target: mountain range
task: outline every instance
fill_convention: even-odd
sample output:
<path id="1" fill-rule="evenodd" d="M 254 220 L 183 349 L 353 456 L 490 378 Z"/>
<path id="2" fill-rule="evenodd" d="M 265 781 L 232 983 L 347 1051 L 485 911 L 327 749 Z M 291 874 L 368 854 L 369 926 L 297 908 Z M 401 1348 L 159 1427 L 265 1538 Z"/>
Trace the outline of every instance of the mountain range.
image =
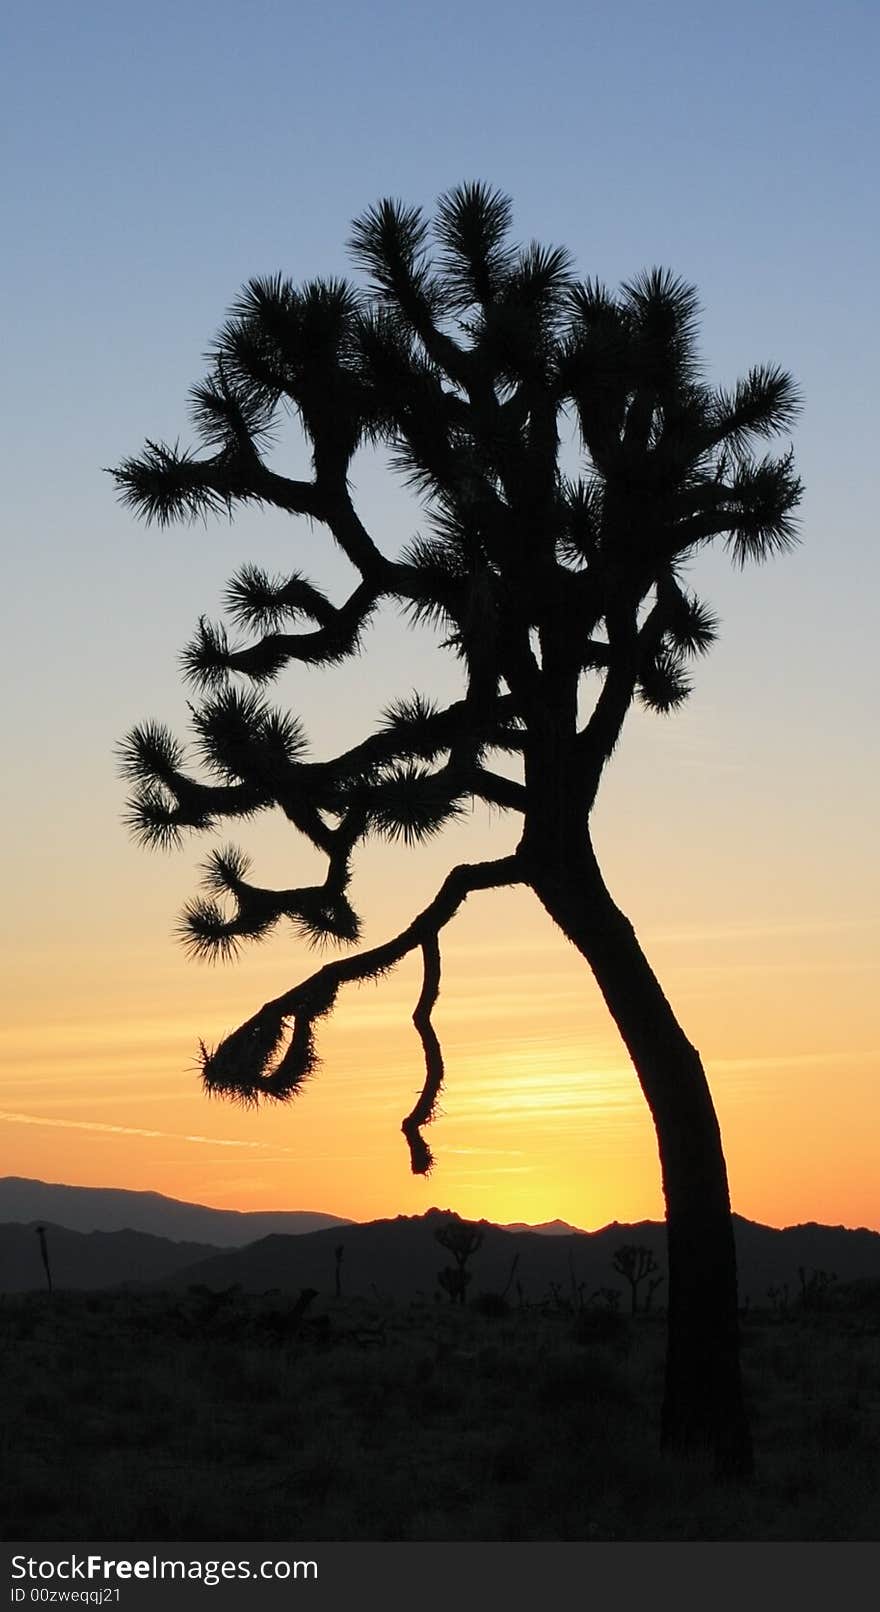
<path id="1" fill-rule="evenodd" d="M 422 1215 L 357 1223 L 326 1215 L 292 1212 L 240 1214 L 119 1189 L 85 1189 L 7 1178 L 0 1182 L 0 1223 L 0 1257 L 0 1289 L 10 1292 L 42 1288 L 46 1283 L 35 1226 L 44 1225 L 56 1289 L 96 1289 L 127 1284 L 179 1290 L 198 1283 L 219 1290 L 238 1285 L 246 1292 L 293 1291 L 314 1286 L 322 1296 L 334 1292 L 337 1248 L 342 1247 L 341 1291 L 401 1299 L 434 1294 L 437 1272 L 450 1258 L 436 1241 L 436 1232 L 453 1212 L 434 1208 Z M 661 1271 L 665 1268 L 665 1227 L 650 1221 L 635 1224 L 613 1224 L 590 1234 L 553 1221 L 541 1228 L 503 1227 L 481 1221 L 482 1243 L 472 1258 L 473 1292 L 520 1289 L 529 1301 L 580 1288 L 587 1297 L 601 1287 L 625 1289 L 611 1262 L 621 1244 L 640 1244 L 652 1250 Z M 793 1300 L 799 1289 L 798 1271 L 824 1271 L 844 1282 L 867 1278 L 880 1281 L 880 1233 L 809 1224 L 777 1230 L 734 1215 L 741 1297 L 757 1306 L 766 1302 L 768 1288 L 788 1288 Z M 175 1228 L 196 1224 L 207 1228 L 204 1240 L 158 1235 L 143 1228 L 144 1219 Z M 285 1229 L 260 1235 L 266 1221 L 280 1221 Z M 103 1212 L 112 1223 L 95 1225 Z"/>
<path id="2" fill-rule="evenodd" d="M 0 1223 L 48 1221 L 78 1232 L 136 1231 L 179 1241 L 189 1240 L 224 1247 L 240 1247 L 273 1233 L 298 1234 L 350 1223 L 332 1214 L 295 1211 L 248 1211 L 222 1210 L 170 1198 L 156 1192 L 109 1188 L 78 1187 L 18 1177 L 0 1177 Z"/>

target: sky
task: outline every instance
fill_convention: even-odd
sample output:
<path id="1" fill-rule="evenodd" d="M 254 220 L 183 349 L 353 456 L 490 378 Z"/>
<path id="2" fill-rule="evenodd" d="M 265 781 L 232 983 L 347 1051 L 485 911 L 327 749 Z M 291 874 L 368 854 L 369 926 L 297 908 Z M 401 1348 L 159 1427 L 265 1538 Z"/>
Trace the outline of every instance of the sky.
<path id="1" fill-rule="evenodd" d="M 8 408 L 0 442 L 4 495 L 4 917 L 0 1173 L 152 1190 L 225 1207 L 314 1209 L 364 1219 L 441 1207 L 500 1221 L 564 1219 L 587 1228 L 663 1214 L 655 1136 L 637 1082 L 587 970 L 533 899 L 518 891 L 474 897 L 445 935 L 440 1027 L 448 1069 L 430 1179 L 413 1179 L 399 1125 L 421 1083 L 420 1051 L 409 1020 L 419 987 L 411 960 L 381 984 L 349 989 L 319 1040 L 324 1065 L 293 1105 L 252 1113 L 204 1098 L 194 1070 L 198 1037 L 210 1043 L 314 968 L 315 957 L 284 933 L 224 969 L 191 963 L 172 937 L 177 911 L 194 890 L 204 839 L 173 855 L 145 854 L 126 838 L 113 746 L 135 722 L 151 716 L 184 733 L 187 713 L 177 658 L 200 614 L 217 615 L 225 581 L 245 559 L 272 571 L 299 568 L 342 598 L 350 576 L 307 525 L 254 510 L 204 528 L 146 529 L 118 504 L 105 471 L 152 437 L 187 440 L 186 391 L 204 372 L 203 354 L 243 281 L 256 274 L 343 274 L 350 221 L 386 194 L 426 206 L 462 179 L 481 178 L 512 195 L 518 236 L 568 246 L 581 272 L 614 284 L 659 263 L 699 287 L 706 375 L 728 385 L 757 361 L 779 362 L 796 376 L 806 404 L 792 437 L 805 487 L 799 548 L 761 568 L 736 573 L 723 552 L 702 554 L 690 578 L 722 617 L 722 632 L 685 710 L 671 719 L 633 715 L 601 789 L 594 834 L 604 870 L 706 1067 L 722 1126 L 734 1209 L 773 1226 L 810 1220 L 880 1228 L 876 602 L 880 592 L 876 505 L 878 12 L 872 3 L 626 3 L 304 5 L 292 3 L 31 4 L 6 20 L 1 103 L 6 172 L 2 258 Z M 329 673 L 293 668 L 274 691 L 304 718 L 317 755 L 363 736 L 394 696 L 450 693 L 455 678 L 438 646 L 383 610 L 358 664 Z M 456 860 L 512 850 L 516 824 L 476 811 L 438 843 L 413 853 L 370 847 L 358 867 L 357 893 L 370 942 L 396 932 Z M 391 554 L 419 528 L 419 514 L 382 462 L 362 455 L 352 470 L 358 504 L 380 544 Z M 301 882 L 309 853 L 274 822 L 246 835 L 262 881 Z"/>

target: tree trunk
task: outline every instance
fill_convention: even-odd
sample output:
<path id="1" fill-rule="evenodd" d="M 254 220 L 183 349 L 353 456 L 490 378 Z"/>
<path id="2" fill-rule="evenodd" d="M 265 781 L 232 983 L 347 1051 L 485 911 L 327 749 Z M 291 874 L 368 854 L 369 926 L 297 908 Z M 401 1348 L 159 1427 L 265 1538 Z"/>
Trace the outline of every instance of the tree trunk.
<path id="1" fill-rule="evenodd" d="M 529 849 L 530 883 L 547 911 L 587 960 L 629 1052 L 653 1118 L 657 1134 L 666 1209 L 669 1284 L 667 1359 L 661 1444 L 667 1450 L 712 1449 L 718 1474 L 747 1477 L 753 1470 L 752 1446 L 741 1385 L 735 1249 L 726 1168 L 717 1118 L 699 1055 L 683 1033 L 639 944 L 632 927 L 609 895 L 588 839 L 581 835 L 575 855 L 545 854 L 536 859 L 534 838 Z"/>

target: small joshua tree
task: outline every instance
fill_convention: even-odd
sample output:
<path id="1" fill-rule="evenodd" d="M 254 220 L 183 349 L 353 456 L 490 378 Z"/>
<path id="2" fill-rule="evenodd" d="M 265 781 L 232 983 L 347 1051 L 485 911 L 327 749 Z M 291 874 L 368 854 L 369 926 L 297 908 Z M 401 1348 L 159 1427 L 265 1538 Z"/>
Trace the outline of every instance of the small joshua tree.
<path id="1" fill-rule="evenodd" d="M 483 1232 L 479 1225 L 454 1219 L 438 1228 L 434 1234 L 436 1241 L 454 1257 L 455 1266 L 443 1268 L 438 1275 L 438 1281 L 450 1297 L 450 1301 L 464 1305 L 467 1288 L 474 1274 L 467 1268 L 468 1261 L 481 1245 L 483 1240 Z"/>
<path id="2" fill-rule="evenodd" d="M 801 1307 L 804 1312 L 822 1312 L 828 1308 L 833 1297 L 833 1291 L 837 1281 L 836 1273 L 830 1273 L 820 1269 L 814 1269 L 808 1272 L 804 1266 L 799 1266 L 797 1271 L 800 1290 Z"/>
<path id="3" fill-rule="evenodd" d="M 348 983 L 376 978 L 420 951 L 424 978 L 413 1018 L 424 1051 L 425 1086 L 402 1126 L 417 1174 L 433 1162 L 423 1130 L 434 1115 L 445 1068 L 432 1016 L 441 984 L 440 936 L 470 894 L 514 885 L 529 889 L 590 967 L 637 1072 L 657 1132 L 666 1206 L 669 1284 L 668 1347 L 661 1441 L 670 1448 L 710 1445 L 725 1473 L 748 1473 L 753 1460 L 740 1379 L 735 1247 L 722 1142 L 706 1075 L 629 923 L 605 885 L 590 826 L 600 782 L 633 704 L 669 714 L 689 695 L 688 663 L 712 646 L 718 623 L 684 581 L 693 554 L 720 539 L 738 564 L 762 560 L 790 546 L 801 489 L 791 455 L 754 452 L 793 421 L 799 401 L 791 378 L 775 364 L 755 367 L 729 391 L 707 385 L 700 370 L 696 291 L 664 269 L 643 273 L 615 293 L 577 276 L 565 249 L 512 242 L 510 200 L 483 184 L 463 184 L 441 198 L 434 217 L 387 199 L 355 221 L 350 247 L 368 282 L 251 280 L 213 346 L 209 377 L 191 393 L 200 453 L 154 441 L 113 471 L 123 499 L 145 519 L 168 523 L 265 505 L 322 526 L 355 571 L 353 590 L 338 605 L 297 570 L 275 578 L 249 562 L 230 581 L 225 604 L 234 632 L 203 618 L 183 657 L 186 674 L 202 697 L 192 714 L 201 778 L 170 731 L 152 721 L 133 729 L 122 751 L 133 789 L 128 821 L 143 844 L 164 846 L 277 807 L 327 863 L 323 882 L 276 890 L 258 884 L 238 846 L 215 847 L 205 863 L 205 892 L 184 909 L 181 933 L 194 955 L 227 958 L 286 919 L 306 939 L 352 945 L 361 929 L 350 895 L 355 851 L 371 835 L 407 844 L 437 833 L 475 799 L 512 814 L 520 829 L 511 854 L 452 867 L 433 900 L 385 943 L 335 959 L 284 989 L 200 1059 L 206 1090 L 246 1103 L 290 1101 L 317 1066 L 314 1029 Z M 337 757 L 310 758 L 298 717 L 268 704 L 265 689 L 290 663 L 328 667 L 356 654 L 380 605 L 389 601 L 417 623 L 438 625 L 462 672 L 462 696 L 441 707 L 419 693 L 397 701 L 363 740 Z M 351 499 L 351 460 L 365 444 L 385 450 L 421 501 L 420 532 L 395 556 L 378 544 Z M 311 448 L 312 474 L 295 480 L 270 461 L 275 437 L 294 414 Z M 573 474 L 561 461 L 562 442 L 576 430 L 581 458 Z"/>
<path id="4" fill-rule="evenodd" d="M 631 1314 L 636 1315 L 638 1304 L 638 1289 L 642 1282 L 659 1269 L 653 1252 L 645 1245 L 621 1245 L 612 1256 L 613 1269 L 628 1282 L 631 1294 Z M 658 1283 L 654 1282 L 651 1288 L 651 1292 Z"/>

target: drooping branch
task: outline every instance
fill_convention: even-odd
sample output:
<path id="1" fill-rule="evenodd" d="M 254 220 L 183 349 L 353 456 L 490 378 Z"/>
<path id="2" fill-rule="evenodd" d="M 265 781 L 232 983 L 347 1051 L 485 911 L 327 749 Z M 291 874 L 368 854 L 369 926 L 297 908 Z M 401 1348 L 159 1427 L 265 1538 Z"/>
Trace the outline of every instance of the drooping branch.
<path id="1" fill-rule="evenodd" d="M 437 1100 L 444 1076 L 444 1064 L 441 1046 L 430 1017 L 439 995 L 441 972 L 441 959 L 438 934 L 434 931 L 422 944 L 423 966 L 423 985 L 412 1019 L 422 1044 L 425 1060 L 425 1081 L 415 1106 L 402 1122 L 401 1128 L 410 1149 L 412 1173 L 428 1175 L 433 1165 L 433 1155 L 420 1130 L 434 1118 Z"/>
<path id="2" fill-rule="evenodd" d="M 456 914 L 466 897 L 474 891 L 512 886 L 526 880 L 516 855 L 489 862 L 459 865 L 450 871 L 431 903 L 396 937 L 367 951 L 328 962 L 309 978 L 271 1001 L 211 1050 L 200 1042 L 201 1073 L 206 1092 L 253 1106 L 261 1100 L 287 1101 L 297 1093 L 319 1062 L 312 1027 L 333 1008 L 339 989 L 345 984 L 380 978 L 417 947 L 425 947 L 425 981 L 415 1020 L 425 1050 L 427 1079 L 415 1115 L 433 1107 L 438 1067 L 442 1079 L 442 1055 L 432 1047 L 430 1017 L 439 984 L 439 932 Z M 415 1132 L 431 1115 L 421 1118 L 409 1116 L 405 1123 Z M 424 1163 L 425 1155 L 416 1145 L 412 1166 Z M 289 1030 L 289 1043 L 279 1058 L 278 1053 Z"/>

